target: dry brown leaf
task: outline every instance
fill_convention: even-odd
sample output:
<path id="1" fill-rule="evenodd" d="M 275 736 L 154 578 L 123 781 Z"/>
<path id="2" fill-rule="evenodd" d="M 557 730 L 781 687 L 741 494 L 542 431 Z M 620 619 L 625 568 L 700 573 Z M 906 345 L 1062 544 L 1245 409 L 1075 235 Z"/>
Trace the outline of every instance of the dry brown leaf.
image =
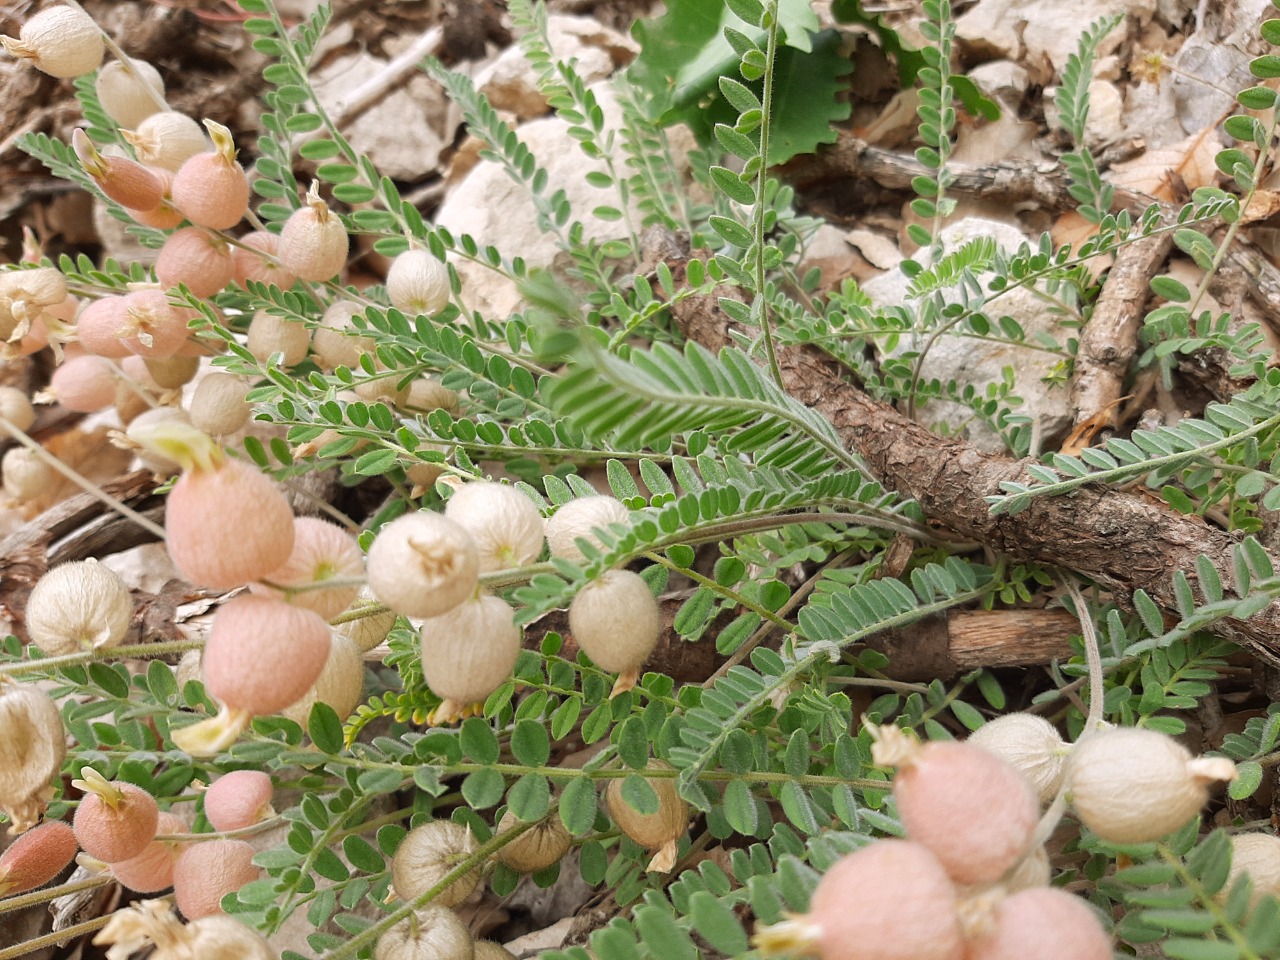
<path id="1" fill-rule="evenodd" d="M 1121 403 L 1131 398 L 1126 396 L 1113 401 L 1085 420 L 1076 425 L 1062 444 L 1059 452 L 1065 455 L 1074 456 L 1084 449 L 1093 445 L 1093 441 L 1100 432 L 1111 424 L 1113 410 Z"/>
<path id="2" fill-rule="evenodd" d="M 1241 214 L 1241 219 L 1244 224 L 1250 224 L 1268 220 L 1280 213 L 1280 191 L 1258 189 L 1250 199 L 1248 204 Z"/>
<path id="3" fill-rule="evenodd" d="M 1188 192 L 1214 183 L 1219 173 L 1214 161 L 1216 154 L 1221 148 L 1213 128 L 1206 128 L 1179 142 L 1162 148 L 1149 150 L 1134 159 L 1113 165 L 1107 179 L 1118 186 L 1168 202 L 1176 202 Z"/>
<path id="4" fill-rule="evenodd" d="M 1073 210 L 1063 214 L 1056 220 L 1051 228 L 1050 233 L 1056 248 L 1068 243 L 1075 249 L 1098 233 L 1097 225 L 1089 221 Z M 1114 259 L 1112 254 L 1099 254 L 1086 261 L 1086 265 L 1094 281 L 1109 268 Z"/>

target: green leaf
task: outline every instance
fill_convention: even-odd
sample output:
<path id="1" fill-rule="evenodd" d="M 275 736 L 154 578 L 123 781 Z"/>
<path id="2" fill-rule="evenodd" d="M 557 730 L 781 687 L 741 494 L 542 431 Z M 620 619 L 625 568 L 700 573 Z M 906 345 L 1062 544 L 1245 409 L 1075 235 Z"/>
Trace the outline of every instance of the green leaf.
<path id="1" fill-rule="evenodd" d="M 517 760 L 526 766 L 535 767 L 546 764 L 550 756 L 550 742 L 547 729 L 541 722 L 525 718 L 517 723 L 511 737 L 511 749 Z"/>
<path id="2" fill-rule="evenodd" d="M 347 859 L 355 868 L 368 873 L 380 873 L 387 867 L 382 855 L 367 841 L 357 835 L 349 835 L 343 839 L 343 851 Z"/>
<path id="3" fill-rule="evenodd" d="M 463 798 L 474 809 L 486 809 L 497 805 L 501 800 L 505 791 L 505 784 L 502 774 L 489 768 L 471 772 L 463 781 L 461 791 Z"/>
<path id="4" fill-rule="evenodd" d="M 696 930 L 712 947 L 729 957 L 745 955 L 749 948 L 748 939 L 732 908 L 723 899 L 706 890 L 699 890 L 690 898 L 689 913 Z"/>
<path id="5" fill-rule="evenodd" d="M 308 733 L 317 749 L 327 754 L 338 754 L 342 752 L 344 741 L 342 723 L 334 709 L 326 703 L 318 701 L 312 705 L 307 724 Z"/>
<path id="6" fill-rule="evenodd" d="M 109 664 L 94 662 L 88 665 L 88 674 L 92 682 L 103 689 L 110 696 L 120 699 L 128 699 L 129 689 L 128 681 Z"/>
<path id="7" fill-rule="evenodd" d="M 576 836 L 580 836 L 591 830 L 595 822 L 598 804 L 594 782 L 586 776 L 572 779 L 561 792 L 558 809 L 561 821 L 567 830 Z"/>
<path id="8" fill-rule="evenodd" d="M 459 736 L 460 745 L 464 754 L 475 762 L 486 765 L 496 763 L 500 754 L 500 746 L 497 738 L 488 722 L 481 717 L 472 717 L 463 722 Z"/>
<path id="9" fill-rule="evenodd" d="M 511 811 L 521 820 L 527 822 L 541 819 L 550 807 L 550 787 L 546 777 L 539 774 L 527 774 L 515 782 L 508 794 L 508 801 Z"/>
<path id="10" fill-rule="evenodd" d="M 1228 785 L 1228 794 L 1232 799 L 1241 800 L 1251 796 L 1261 784 L 1263 776 L 1263 768 L 1255 761 L 1248 761 L 1237 764 L 1237 778 Z"/>
<path id="11" fill-rule="evenodd" d="M 647 904 L 636 909 L 634 916 L 636 927 L 651 957 L 660 957 L 664 960 L 697 960 L 699 954 L 692 940 L 686 932 L 678 926 L 674 919 L 666 909 Z"/>

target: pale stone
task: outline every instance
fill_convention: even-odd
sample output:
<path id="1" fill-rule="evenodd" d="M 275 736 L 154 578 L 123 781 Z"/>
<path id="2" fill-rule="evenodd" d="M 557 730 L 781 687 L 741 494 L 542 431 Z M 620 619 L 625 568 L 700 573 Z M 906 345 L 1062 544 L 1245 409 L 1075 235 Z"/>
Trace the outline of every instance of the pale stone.
<path id="1" fill-rule="evenodd" d="M 1030 347 L 943 333 L 930 348 L 921 369 L 921 380 L 956 380 L 961 387 L 972 385 L 981 397 L 987 386 L 1002 383 L 1004 367 L 1013 368 L 1014 393 L 1026 401 L 1014 411 L 1039 421 L 1039 429 L 1045 437 L 1067 430 L 1071 424 L 1065 388 L 1042 382 L 1059 360 L 1059 355 Z M 1017 286 L 992 302 L 985 312 L 995 329 L 1001 316 L 1008 315 L 1019 323 L 1032 344 L 1045 339 L 1061 343 L 1067 334 L 1059 328 L 1059 315 L 1049 308 L 1050 301 L 1033 290 Z M 1007 452 L 999 436 L 984 424 L 972 419 L 971 408 L 941 399 L 916 409 L 916 419 L 931 425 L 943 424 L 952 432 L 962 432 L 981 450 L 994 453 Z M 955 251 L 968 241 L 981 237 L 992 237 L 1003 251 L 1012 254 L 1027 240 L 1018 228 L 993 220 L 971 217 L 945 227 L 941 234 L 947 251 Z M 918 301 L 908 299 L 910 282 L 899 266 L 863 285 L 863 289 L 879 307 L 900 307 L 914 312 Z M 925 333 L 903 336 L 896 349 L 887 352 L 888 357 L 922 349 L 929 336 Z M 926 267 L 931 263 L 927 250 L 920 250 L 916 259 Z M 956 300 L 953 291 L 948 291 L 948 303 Z M 877 340 L 877 349 L 883 349 L 883 341 Z"/>
<path id="2" fill-rule="evenodd" d="M 1006 104 L 1016 104 L 1025 96 L 1030 85 L 1030 79 L 1027 71 L 1022 65 L 1007 59 L 989 61 L 976 67 L 968 72 L 969 79 L 973 81 L 986 96 L 1003 100 Z"/>

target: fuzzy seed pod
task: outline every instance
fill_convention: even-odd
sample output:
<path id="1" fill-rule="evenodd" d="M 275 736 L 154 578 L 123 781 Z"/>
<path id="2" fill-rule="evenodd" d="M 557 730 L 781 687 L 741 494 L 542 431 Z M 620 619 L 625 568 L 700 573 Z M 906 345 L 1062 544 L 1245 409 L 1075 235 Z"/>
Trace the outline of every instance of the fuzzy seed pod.
<path id="1" fill-rule="evenodd" d="M 752 940 L 764 956 L 801 954 L 827 960 L 958 960 L 965 955 L 955 890 L 941 865 L 928 849 L 917 843 L 896 839 L 880 839 L 840 860 L 827 871 L 813 892 L 807 913 L 760 930 Z"/>
<path id="2" fill-rule="evenodd" d="M 81 128 L 73 132 L 72 141 L 73 149 L 83 168 L 108 198 L 129 209 L 150 210 L 159 205 L 164 196 L 165 183 L 145 166 L 126 157 L 102 155 Z"/>
<path id="3" fill-rule="evenodd" d="M 278 235 L 267 231 L 252 231 L 239 239 L 239 245 L 232 248 L 231 254 L 234 266 L 234 281 L 242 287 L 246 287 L 250 279 L 266 284 L 273 284 L 284 290 L 291 288 L 297 279 L 293 274 L 273 260 L 277 257 L 279 240 Z"/>
<path id="4" fill-rule="evenodd" d="M 316 282 L 328 280 L 336 275 L 345 265 L 349 249 L 349 239 L 340 217 L 331 211 L 318 194 L 318 182 L 313 182 L 306 198 L 306 203 L 289 217 L 281 231 L 278 248 L 278 257 L 284 267 L 301 279 Z"/>
<path id="5" fill-rule="evenodd" d="M 1113 954 L 1110 941 L 1096 913 L 1080 898 L 1060 889 L 1042 887 L 1021 891 L 1005 898 L 998 903 L 985 931 L 970 941 L 964 960 L 1111 960 Z"/>
<path id="6" fill-rule="evenodd" d="M 1200 811 L 1208 799 L 1208 785 L 1214 781 L 1235 779 L 1235 765 L 1225 758 L 1193 758 L 1189 751 L 1170 736 L 1156 731 L 1133 728 L 1112 728 L 1090 732 L 1075 744 L 1067 764 L 1069 800 L 1080 820 L 1103 840 L 1121 845 L 1154 841 L 1179 828 Z"/>
<path id="7" fill-rule="evenodd" d="M 149 446 L 145 441 L 157 432 L 169 429 L 191 429 L 189 415 L 179 407 L 163 406 L 145 409 L 132 418 L 126 430 L 126 438 L 137 446 L 137 455 L 143 466 L 158 476 L 169 477 L 181 470 L 179 460 L 169 457 Z"/>
<path id="8" fill-rule="evenodd" d="M 1042 802 L 1052 801 L 1061 784 L 1067 756 L 1070 750 L 1055 727 L 1042 717 L 1032 714 L 1018 712 L 997 717 L 970 735 L 967 742 L 984 749 L 1014 766 L 1029 782 Z"/>
<path id="9" fill-rule="evenodd" d="M 435 617 L 457 606 L 475 591 L 478 585 L 479 559 L 474 541 L 465 529 L 446 517 L 428 512 L 418 512 L 400 517 L 383 527 L 369 551 L 367 560 L 368 584 L 374 595 L 397 613 L 417 617 Z"/>
<path id="10" fill-rule="evenodd" d="M 170 491 L 166 512 L 169 552 L 180 572 L 191 582 L 222 591 L 263 577 L 287 561 L 294 542 L 293 511 L 272 480 L 244 461 L 226 460 L 215 469 L 187 470 Z"/>
<path id="11" fill-rule="evenodd" d="M 171 201 L 193 224 L 214 229 L 228 229 L 238 224 L 247 211 L 250 191 L 245 171 L 236 161 L 236 149 L 229 128 L 206 118 L 204 123 L 214 147 L 213 151 L 198 153 L 188 158 L 176 172 L 171 189 Z"/>
<path id="12" fill-rule="evenodd" d="M 35 411 L 26 393 L 14 387 L 0 386 L 0 417 L 7 421 L 17 429 L 25 432 L 35 423 Z"/>
<path id="13" fill-rule="evenodd" d="M 163 78 L 150 62 L 131 58 L 128 65 L 118 61 L 106 64 L 99 72 L 95 82 L 95 92 L 104 111 L 123 129 L 133 129 L 148 117 L 160 111 L 165 92 Z"/>
<path id="14" fill-rule="evenodd" d="M 214 781 L 205 792 L 203 800 L 204 814 L 216 831 L 232 831 L 254 825 L 273 813 L 271 805 L 274 787 L 269 776 L 261 771 L 251 770 L 241 770 L 225 774 Z"/>
<path id="15" fill-rule="evenodd" d="M 248 387 L 242 379 L 232 374 L 215 371 L 205 376 L 197 386 L 190 402 L 189 414 L 195 427 L 213 436 L 224 436 L 240 429 L 249 419 L 253 409 L 246 399 Z"/>
<path id="16" fill-rule="evenodd" d="M 380 645 L 394 626 L 398 615 L 392 610 L 384 610 L 341 623 L 334 627 L 335 631 L 351 639 L 364 654 Z M 346 612 L 351 613 L 382 606 L 367 586 L 360 589 L 357 599 Z"/>
<path id="17" fill-rule="evenodd" d="M 39 457 L 25 447 L 14 447 L 5 453 L 0 466 L 5 493 L 17 503 L 27 503 L 35 500 L 48 492 L 55 479 L 54 471 Z"/>
<path id="18" fill-rule="evenodd" d="M 88 15 L 80 10 L 64 5 L 46 8 L 32 16 L 21 28 L 17 40 L 7 37 L 0 37 L 0 44 L 14 58 L 30 60 L 33 66 L 51 76 L 64 79 L 78 77 L 93 72 L 101 63 L 106 49 L 99 27 Z"/>
<path id="19" fill-rule="evenodd" d="M 867 724 L 874 739 L 873 758 L 877 765 L 897 767 L 893 790 L 901 820 L 909 838 L 929 848 L 955 882 L 965 884 L 993 883 L 1025 855 L 1031 845 L 1039 815 L 1039 804 L 1029 784 L 1014 767 L 983 749 L 951 740 L 920 743 L 895 726 L 877 727 Z"/>
<path id="20" fill-rule="evenodd" d="M 66 734 L 58 707 L 48 694 L 28 684 L 18 684 L 0 679 L 0 729 L 6 733 L 0 739 L 0 811 L 11 820 L 9 834 L 16 835 L 30 829 L 42 815 L 53 792 L 49 782 L 58 775 L 66 753 Z"/>
<path id="21" fill-rule="evenodd" d="M 92 302 L 81 311 L 76 323 L 76 336 L 80 344 L 89 354 L 116 359 L 130 355 L 121 333 L 127 322 L 125 311 L 127 305 L 123 294 L 105 297 Z"/>
<path id="22" fill-rule="evenodd" d="M 156 277 L 165 289 L 185 283 L 191 293 L 198 298 L 210 297 L 225 287 L 233 277 L 234 267 L 227 244 L 223 240 L 196 227 L 187 227 L 176 231 L 165 240 L 155 263 Z"/>
<path id="23" fill-rule="evenodd" d="M 32 269 L 12 270 L 0 273 L 0 295 L 15 300 L 20 300 L 30 307 L 50 307 L 65 301 L 68 296 L 68 288 L 65 276 L 58 269 L 51 267 L 39 267 Z"/>
<path id="24" fill-rule="evenodd" d="M 130 591 L 118 575 L 92 558 L 84 561 L 65 563 L 53 568 L 40 579 L 31 592 L 26 611 L 26 627 L 31 640 L 47 654 L 58 655 L 116 646 L 123 640 L 131 624 L 134 606 Z"/>
<path id="25" fill-rule="evenodd" d="M 601 495 L 578 498 L 562 505 L 546 522 L 546 538 L 551 555 L 564 558 L 577 563 L 587 562 L 587 558 L 575 541 L 583 539 L 598 549 L 603 549 L 603 545 L 593 532 L 596 528 L 605 529 L 612 524 L 628 524 L 630 514 L 626 507 L 615 498 Z"/>
<path id="26" fill-rule="evenodd" d="M 678 840 L 686 833 L 689 817 L 688 803 L 678 794 L 674 778 L 649 778 L 647 782 L 657 795 L 660 807 L 655 813 L 646 814 L 636 811 L 623 797 L 623 779 L 611 779 L 605 793 L 606 807 L 610 816 L 625 835 L 640 845 L 657 852 L 645 870 L 652 872 L 667 873 L 675 866 L 678 850 Z M 646 766 L 651 770 L 672 770 L 671 766 L 662 760 L 651 759 Z"/>
<path id="27" fill-rule="evenodd" d="M 1006 893 L 1013 893 L 1021 890 L 1049 886 L 1052 874 L 1052 868 L 1048 853 L 1043 844 L 1034 847 L 1018 864 L 1015 868 L 1003 877 L 1001 884 Z"/>
<path id="28" fill-rule="evenodd" d="M 433 820 L 414 828 L 404 837 L 392 860 L 392 882 L 394 890 L 401 900 L 412 901 L 436 885 L 462 861 L 475 852 L 478 844 L 469 827 L 447 820 Z M 481 873 L 477 867 L 455 880 L 441 891 L 431 902 L 442 907 L 454 907 L 463 902 L 477 886 Z"/>
<path id="29" fill-rule="evenodd" d="M 125 960 L 150 944 L 156 945 L 151 960 L 279 960 L 279 953 L 258 933 L 234 918 L 218 913 L 200 918 L 184 925 L 174 915 L 169 903 L 159 900 L 147 900 L 115 912 L 108 923 L 94 938 L 94 944 L 112 945 L 106 952 L 107 960 Z"/>
<path id="30" fill-rule="evenodd" d="M 119 367 L 125 378 L 131 381 L 133 385 L 151 394 L 158 394 L 164 390 L 152 375 L 147 365 L 147 358 L 137 355 L 131 355 L 120 360 Z M 157 358 L 152 362 L 161 363 L 165 362 L 172 358 Z"/>
<path id="31" fill-rule="evenodd" d="M 0 898 L 36 889 L 51 881 L 69 865 L 75 856 L 78 846 L 71 827 L 60 821 L 48 821 L 24 834 L 0 855 Z"/>
<path id="32" fill-rule="evenodd" d="M 473 960 L 516 960 L 515 956 L 499 944 L 491 941 L 476 941 L 474 945 L 474 953 Z"/>
<path id="33" fill-rule="evenodd" d="M 374 960 L 472 960 L 476 957 L 471 936 L 467 928 L 452 910 L 433 902 L 417 910 L 406 920 L 394 926 L 380 937 L 374 951 Z"/>
<path id="34" fill-rule="evenodd" d="M 127 782 L 109 782 L 92 768 L 84 767 L 81 773 L 82 779 L 73 781 L 73 785 L 85 792 L 73 819 L 73 828 L 80 847 L 91 856 L 108 863 L 120 862 L 138 856 L 156 836 L 159 811 L 154 797 L 143 789 Z"/>
<path id="35" fill-rule="evenodd" d="M 497 859 L 517 872 L 530 873 L 546 868 L 560 861 L 569 850 L 572 838 L 558 816 L 552 815 L 537 822 L 534 826 L 506 845 L 497 854 Z M 518 825 L 521 821 L 510 811 L 506 811 L 497 827 L 497 832 L 502 833 Z"/>
<path id="36" fill-rule="evenodd" d="M 405 467 L 405 477 L 414 486 L 410 494 L 411 498 L 416 498 L 421 496 L 432 487 L 435 483 L 445 472 L 445 464 L 433 461 L 419 461 Z M 447 448 L 440 445 L 425 443 L 420 443 L 417 452 L 433 451 L 443 454 L 447 453 Z"/>
<path id="37" fill-rule="evenodd" d="M 147 168 L 162 184 L 162 197 L 160 203 L 148 210 L 127 209 L 129 216 L 140 224 L 163 230 L 170 230 L 180 225 L 185 219 L 183 215 L 171 202 L 171 192 L 174 172 L 158 166 L 151 166 Z"/>
<path id="38" fill-rule="evenodd" d="M 312 347 L 316 361 L 322 366 L 331 370 L 339 366 L 356 369 L 363 354 L 374 353 L 376 344 L 371 338 L 359 336 L 351 318 L 362 311 L 361 305 L 347 301 L 335 301 L 326 309 L 312 335 Z"/>
<path id="39" fill-rule="evenodd" d="M 255 849 L 245 841 L 233 839 L 215 839 L 190 844 L 179 856 L 174 867 L 174 893 L 178 909 L 191 921 L 223 912 L 221 906 L 221 899 L 260 877 L 260 869 L 252 864 Z"/>
<path id="40" fill-rule="evenodd" d="M 411 382 L 402 405 L 407 410 L 429 412 L 436 409 L 444 409 L 448 411 L 456 411 L 459 405 L 459 397 L 458 393 L 443 386 L 440 381 L 429 377 L 421 377 Z"/>
<path id="41" fill-rule="evenodd" d="M 488 572 L 525 565 L 537 560 L 543 548 L 545 523 L 534 503 L 515 487 L 486 481 L 463 484 L 450 498 L 445 507 L 445 516 L 467 529 L 475 540 L 479 554 L 481 572 Z"/>
<path id="42" fill-rule="evenodd" d="M 433 722 L 443 722 L 455 718 L 470 705 L 480 702 L 510 678 L 521 649 L 521 631 L 514 623 L 514 611 L 503 599 L 481 593 L 441 615 L 424 621 L 421 630 L 422 669 L 424 677 L 433 692 L 445 701 L 432 715 Z"/>
<path id="43" fill-rule="evenodd" d="M 304 324 L 268 313 L 263 309 L 254 314 L 248 329 L 247 345 L 251 354 L 261 362 L 265 364 L 273 354 L 282 353 L 281 365 L 287 367 L 295 366 L 306 358 L 310 341 L 310 332 Z"/>
<path id="44" fill-rule="evenodd" d="M 298 590 L 289 596 L 264 584 L 252 584 L 251 590 L 262 595 L 281 598 L 294 605 L 315 611 L 326 620 L 336 617 L 356 599 L 359 586 L 350 582 L 364 577 L 364 556 L 355 538 L 334 523 L 316 518 L 301 517 L 294 520 L 294 544 L 291 554 L 283 565 L 262 578 L 272 585 Z M 322 587 L 326 581 L 343 581 L 335 585 Z"/>
<path id="45" fill-rule="evenodd" d="M 298 700 L 281 711 L 282 715 L 306 727 L 311 710 L 315 703 L 322 702 L 332 707 L 340 720 L 344 721 L 354 713 L 362 698 L 364 682 L 363 654 L 353 640 L 341 634 L 331 633 L 330 650 L 323 670 L 313 686 Z"/>
<path id="46" fill-rule="evenodd" d="M 173 885 L 175 863 L 181 852 L 181 841 L 154 839 L 138 855 L 127 860 L 111 864 L 111 872 L 121 884 L 131 890 L 141 893 L 152 893 L 167 889 Z M 162 812 L 158 816 L 157 835 L 170 835 L 185 834 L 189 832 L 184 821 L 175 814 Z"/>
<path id="47" fill-rule="evenodd" d="M 131 353 L 150 358 L 165 358 L 175 356 L 188 342 L 188 322 L 197 315 L 195 311 L 171 305 L 164 291 L 152 288 L 137 290 L 125 295 L 121 307 L 125 322 L 118 331 L 124 345 Z"/>
<path id="48" fill-rule="evenodd" d="M 401 406 L 407 394 L 407 388 L 400 385 L 400 375 L 396 373 L 379 373 L 357 380 L 352 388 L 359 399 L 367 403 L 382 402 L 391 406 Z M 379 371 L 386 370 L 382 363 L 377 363 Z"/>
<path id="49" fill-rule="evenodd" d="M 197 122 L 184 114 L 174 111 L 162 111 L 148 116 L 131 133 L 126 131 L 123 136 L 134 148 L 139 161 L 147 165 L 162 168 L 176 173 L 187 159 L 208 149 L 209 145 L 203 130 Z"/>
<path id="50" fill-rule="evenodd" d="M 421 315 L 433 315 L 439 312 L 447 305 L 450 293 L 448 267 L 429 252 L 421 249 L 410 249 L 398 255 L 393 261 L 387 275 L 386 286 L 388 297 L 394 306 L 410 317 Z"/>
<path id="51" fill-rule="evenodd" d="M 199 357 L 179 353 L 172 357 L 159 357 L 145 359 L 145 366 L 148 373 L 157 386 L 164 390 L 175 390 L 192 381 L 199 369 Z M 190 343 L 189 339 L 184 339 L 184 347 Z"/>
<path id="52" fill-rule="evenodd" d="M 661 634 L 661 617 L 657 602 L 645 581 L 637 574 L 623 570 L 610 570 L 581 588 L 569 606 L 569 631 L 581 649 L 603 670 L 620 673 L 612 695 L 634 687 L 640 668 L 653 650 Z"/>
<path id="53" fill-rule="evenodd" d="M 1252 884 L 1251 902 L 1255 904 L 1264 896 L 1280 897 L 1280 837 L 1267 833 L 1244 833 L 1231 836 L 1232 856 L 1229 876 L 1224 891 L 1230 889 L 1241 876 L 1248 875 Z"/>
<path id="54" fill-rule="evenodd" d="M 217 609 L 201 664 L 207 691 L 229 707 L 255 716 L 276 713 L 302 697 L 320 675 L 329 654 L 330 636 L 328 625 L 315 613 L 269 598 L 243 593 Z"/>
<path id="55" fill-rule="evenodd" d="M 85 355 L 69 359 L 55 370 L 51 378 L 48 392 L 60 405 L 69 410 L 87 413 L 95 412 L 111 405 L 115 399 L 116 373 L 102 356 Z"/>

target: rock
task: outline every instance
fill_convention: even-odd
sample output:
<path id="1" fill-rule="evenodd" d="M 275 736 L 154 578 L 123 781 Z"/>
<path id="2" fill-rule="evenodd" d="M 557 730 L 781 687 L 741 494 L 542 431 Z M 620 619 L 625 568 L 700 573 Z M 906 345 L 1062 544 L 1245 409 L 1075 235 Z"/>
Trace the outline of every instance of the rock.
<path id="1" fill-rule="evenodd" d="M 506 258 L 521 257 L 529 267 L 549 267 L 561 252 L 557 232 L 539 226 L 537 211 L 526 184 L 514 181 L 500 164 L 485 160 L 476 165 L 446 198 L 437 215 L 437 225 L 448 229 L 455 237 L 468 234 L 482 247 L 493 244 Z M 583 224 L 583 241 L 602 241 L 627 237 L 626 220 L 612 221 L 593 216 L 592 209 L 602 205 L 617 206 L 619 202 L 615 189 L 597 187 L 585 182 L 588 173 L 605 170 L 604 162 L 587 158 L 568 132 L 569 124 L 555 117 L 547 117 L 523 123 L 516 132 L 549 176 L 543 196 L 550 196 L 559 188 L 566 192 L 574 218 Z M 494 271 L 467 260 L 454 259 L 462 284 L 461 296 L 465 304 L 493 321 L 505 318 L 522 303 L 514 284 Z M 620 111 L 610 88 L 602 83 L 591 88 L 605 111 L 607 128 L 616 128 Z M 639 227 L 639 212 L 632 210 L 633 222 Z"/>
<path id="2" fill-rule="evenodd" d="M 982 64 L 969 71 L 968 76 L 986 96 L 998 99 L 1009 105 L 1017 105 L 1026 95 L 1031 84 L 1028 72 L 1023 66 L 1011 60 L 1001 59 Z"/>
<path id="3" fill-rule="evenodd" d="M 436 169 L 443 148 L 449 107 L 440 89 L 424 75 L 416 74 L 344 124 L 343 131 L 355 149 L 369 156 L 382 174 L 397 180 L 415 182 Z M 335 59 L 317 71 L 312 79 L 320 103 L 328 110 L 334 110 L 347 94 L 388 67 L 389 62 L 363 51 Z"/>
<path id="4" fill-rule="evenodd" d="M 1038 421 L 1041 435 L 1050 436 L 1068 430 L 1071 424 L 1065 389 L 1042 381 L 1059 361 L 1059 355 L 1030 347 L 943 333 L 930 347 L 921 370 L 922 381 L 955 379 L 960 387 L 972 386 L 979 396 L 1004 382 L 1005 367 L 1012 368 L 1013 392 L 1025 402 L 1014 411 Z M 1020 324 L 1032 344 L 1045 339 L 1061 342 L 1057 315 L 1048 308 L 1048 301 L 1031 289 L 1014 288 L 993 302 L 986 311 L 994 329 L 1002 316 L 1008 315 Z M 940 399 L 916 408 L 916 419 L 926 423 L 945 426 L 949 432 L 965 434 L 978 448 L 991 453 L 1008 452 L 998 433 L 976 419 L 968 406 Z M 1004 252 L 1012 253 L 1027 240 L 1019 229 L 998 221 L 971 217 L 948 226 L 941 232 L 948 252 L 956 250 L 966 242 L 981 237 L 993 237 Z M 862 285 L 877 306 L 914 309 L 916 301 L 907 299 L 910 284 L 900 266 Z M 896 349 L 884 352 L 880 341 L 876 345 L 884 357 L 894 357 L 923 348 L 927 335 L 904 335 Z M 921 250 L 916 259 L 926 267 L 931 263 L 926 250 Z"/>
<path id="5" fill-rule="evenodd" d="M 575 63 L 576 72 L 587 86 L 609 77 L 618 67 L 630 62 L 639 50 L 632 40 L 586 17 L 551 15 L 548 19 L 548 37 L 553 55 L 560 60 Z M 476 76 L 476 88 L 487 96 L 496 109 L 511 112 L 522 121 L 548 113 L 549 106 L 538 89 L 534 72 L 519 45 L 513 45 L 505 50 Z"/>

